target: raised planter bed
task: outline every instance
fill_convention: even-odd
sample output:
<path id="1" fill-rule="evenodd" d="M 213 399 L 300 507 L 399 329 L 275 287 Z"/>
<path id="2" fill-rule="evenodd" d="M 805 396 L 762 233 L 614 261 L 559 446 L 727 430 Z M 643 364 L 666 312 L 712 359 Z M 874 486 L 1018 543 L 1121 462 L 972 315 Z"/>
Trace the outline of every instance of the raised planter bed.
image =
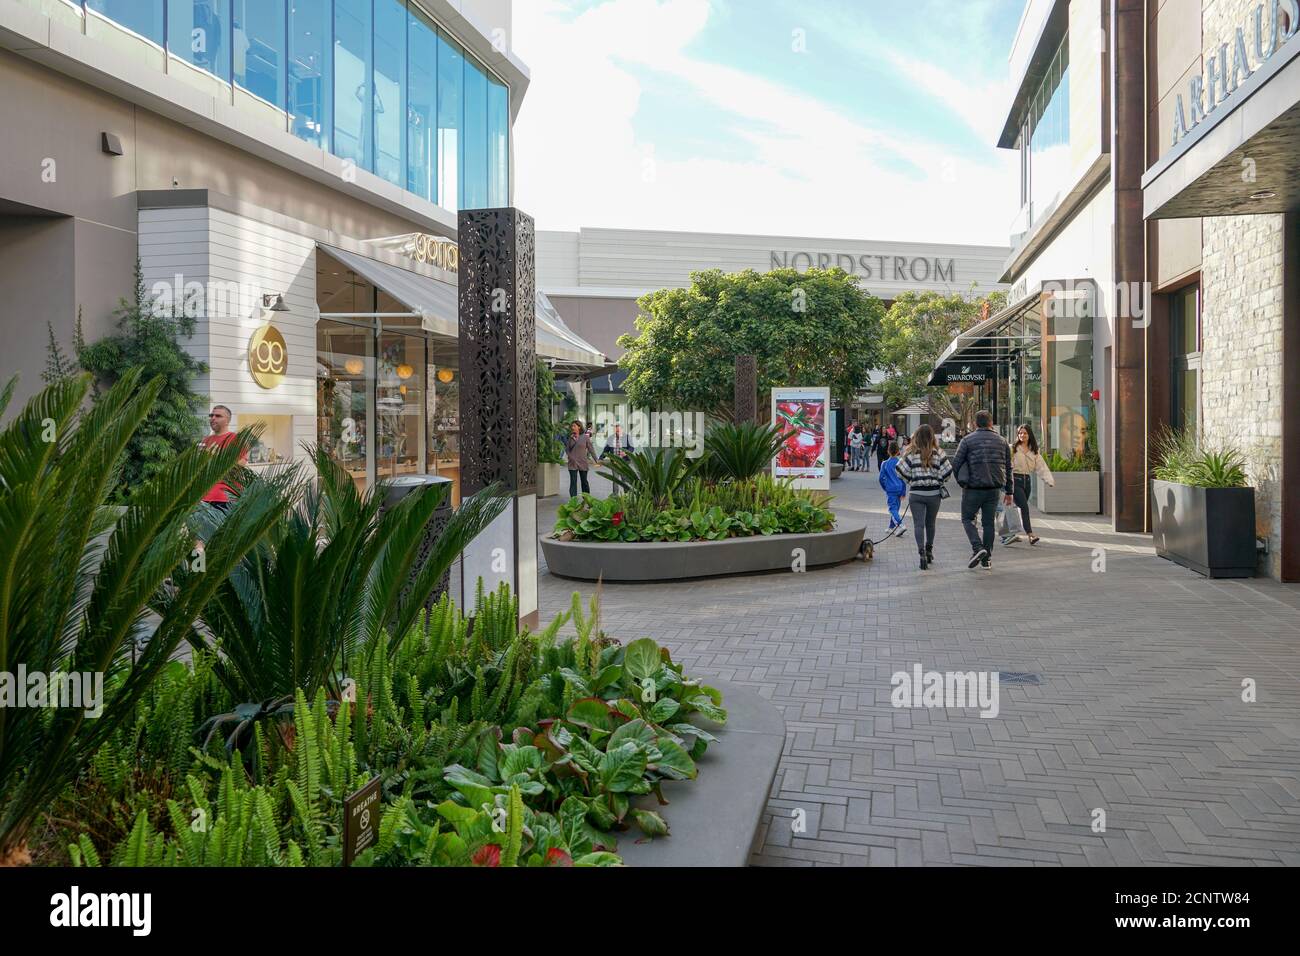
<path id="1" fill-rule="evenodd" d="M 1237 578 L 1254 577 L 1257 568 L 1255 493 L 1254 488 L 1203 488 L 1156 480 L 1152 484 L 1152 523 L 1154 544 L 1158 555 L 1211 578 Z"/>
<path id="2" fill-rule="evenodd" d="M 1040 479 L 1035 479 L 1036 495 L 1036 505 L 1039 511 L 1048 514 L 1099 514 L 1101 510 L 1101 494 L 1100 473 L 1095 471 L 1079 472 L 1054 472 L 1055 488 Z"/>
<path id="3" fill-rule="evenodd" d="M 779 709 L 751 688 L 707 679 L 706 683 L 721 690 L 729 718 L 724 728 L 696 718 L 700 726 L 718 737 L 698 763 L 698 778 L 688 781 L 669 781 L 661 787 L 669 805 L 661 810 L 670 825 L 670 835 L 638 843 L 630 834 L 619 840 L 618 850 L 628 867 L 737 867 L 746 865 L 766 804 L 785 741 L 785 723 Z M 653 794 L 634 798 L 634 805 L 649 810 L 660 809 Z"/>
<path id="4" fill-rule="evenodd" d="M 560 491 L 563 469 L 561 465 L 553 463 L 541 463 L 539 467 L 540 481 L 539 498 L 547 498 L 557 496 Z"/>
<path id="5" fill-rule="evenodd" d="M 844 563 L 855 558 L 865 533 L 862 525 L 837 521 L 837 530 L 815 534 L 788 534 L 696 542 L 617 543 L 561 541 L 545 536 L 540 541 L 549 571 L 561 577 L 587 581 L 626 582 L 664 581 L 792 569 L 796 549 L 803 549 L 807 569 Z"/>

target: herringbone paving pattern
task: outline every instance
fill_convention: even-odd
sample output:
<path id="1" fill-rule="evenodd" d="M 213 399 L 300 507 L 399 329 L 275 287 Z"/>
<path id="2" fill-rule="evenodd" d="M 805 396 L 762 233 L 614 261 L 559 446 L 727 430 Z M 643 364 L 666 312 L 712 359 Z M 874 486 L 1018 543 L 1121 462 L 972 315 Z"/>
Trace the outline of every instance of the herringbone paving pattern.
<path id="1" fill-rule="evenodd" d="M 1264 581 L 1210 582 L 1153 555 L 1147 537 L 1110 534 L 1100 521 L 1040 517 L 1041 546 L 998 549 L 992 573 L 966 570 L 967 547 L 951 500 L 939 525 L 939 568 L 921 575 L 910 536 L 880 545 L 875 561 L 818 571 L 664 585 L 604 586 L 602 623 L 624 640 L 652 635 L 695 673 L 753 686 L 784 711 L 788 741 L 751 859 L 757 865 L 1300 865 L 1300 588 Z M 981 719 L 977 710 L 894 708 L 890 677 L 919 663 L 925 671 L 1015 671 L 1039 675 L 1040 684 L 1000 685 L 1000 715 Z M 883 534 L 884 507 L 874 475 L 849 474 L 835 485 L 837 511 Z M 542 573 L 543 618 L 565 609 L 575 585 Z M 1257 682 L 1257 702 L 1242 702 L 1244 679 Z M 555 505 L 544 501 L 540 528 L 550 529 Z M 1105 812 L 1105 832 L 1092 829 L 1097 810 Z M 804 832 L 794 832 L 795 811 L 803 811 Z"/>

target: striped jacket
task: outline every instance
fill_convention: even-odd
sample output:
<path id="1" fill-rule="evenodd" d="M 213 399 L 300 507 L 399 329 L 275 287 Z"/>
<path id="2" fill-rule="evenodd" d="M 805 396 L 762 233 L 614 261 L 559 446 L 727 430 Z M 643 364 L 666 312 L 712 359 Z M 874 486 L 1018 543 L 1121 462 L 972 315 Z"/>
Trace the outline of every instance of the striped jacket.
<path id="1" fill-rule="evenodd" d="M 904 479 L 914 491 L 939 491 L 953 472 L 953 466 L 941 449 L 936 449 L 929 468 L 925 466 L 919 453 L 913 452 L 901 458 L 897 467 L 897 474 Z"/>

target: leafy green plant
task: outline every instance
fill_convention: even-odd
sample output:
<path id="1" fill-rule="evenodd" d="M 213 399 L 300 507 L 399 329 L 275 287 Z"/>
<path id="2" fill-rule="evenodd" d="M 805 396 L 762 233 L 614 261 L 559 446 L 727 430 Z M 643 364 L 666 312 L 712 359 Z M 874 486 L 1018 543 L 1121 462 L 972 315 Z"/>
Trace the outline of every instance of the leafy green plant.
<path id="1" fill-rule="evenodd" d="M 728 424 L 711 426 L 705 440 L 705 461 L 702 467 L 703 475 L 714 481 L 728 480 L 742 482 L 752 479 L 771 468 L 772 462 L 785 440 L 785 433 L 781 428 L 771 425 L 754 423 Z"/>
<path id="2" fill-rule="evenodd" d="M 230 471 L 252 436 L 243 432 L 221 450 L 187 449 L 138 480 L 124 508 L 107 506 L 127 448 L 157 404 L 164 382 L 129 370 L 84 414 L 81 409 L 90 389 L 89 375 L 73 376 L 46 387 L 0 431 L 0 623 L 0 672 L 15 673 L 20 663 L 32 672 L 103 675 L 104 698 L 99 719 L 87 720 L 86 708 L 0 708 L 0 863 L 24 861 L 26 839 L 37 816 L 86 766 L 97 749 L 126 721 L 223 579 L 282 515 L 287 505 L 269 481 L 249 484 L 202 547 L 200 568 L 198 541 L 185 524 L 207 490 Z M 0 396 L 0 414 L 13 396 L 13 380 Z"/>
<path id="3" fill-rule="evenodd" d="M 542 464 L 564 464 L 564 448 L 556 434 L 556 428 L 554 420 L 554 407 L 556 402 L 562 401 L 564 396 L 555 386 L 556 377 L 553 370 L 545 360 L 537 359 L 537 426 L 538 462 Z"/>
<path id="4" fill-rule="evenodd" d="M 1095 465 L 1084 456 L 1065 456 L 1059 451 L 1054 450 L 1046 458 L 1047 465 L 1052 472 L 1061 472 L 1066 473 L 1092 471 L 1096 470 Z"/>
<path id="5" fill-rule="evenodd" d="M 634 452 L 624 457 L 612 457 L 604 461 L 602 475 L 632 492 L 646 496 L 661 508 L 672 503 L 674 494 L 701 466 L 703 459 L 690 459 L 683 448 L 651 448 Z"/>
<path id="6" fill-rule="evenodd" d="M 464 501 L 432 542 L 422 566 L 416 567 L 431 518 L 447 493 L 447 484 L 422 487 L 385 510 L 383 484 L 363 493 L 322 447 L 314 449 L 318 483 L 302 484 L 290 470 L 285 474 L 287 518 L 221 582 L 203 612 L 204 629 L 193 629 L 188 637 L 194 646 L 213 653 L 220 647 L 215 673 L 239 704 L 233 711 L 212 718 L 211 732 L 233 724 L 227 745 L 232 748 L 253 723 L 292 705 L 295 690 L 313 696 L 323 687 L 334 700 L 341 696 L 341 675 L 363 647 L 376 641 L 383 632 L 407 635 L 440 580 L 459 554 L 506 506 L 493 487 Z M 207 514 L 199 522 L 220 528 L 219 516 Z"/>
<path id="7" fill-rule="evenodd" d="M 75 357 L 81 368 L 94 375 L 98 386 L 112 386 L 132 370 L 139 370 L 140 380 L 158 379 L 161 384 L 147 416 L 131 434 L 110 496 L 118 503 L 124 502 L 146 482 L 162 473 L 167 463 L 196 444 L 203 433 L 203 420 L 198 416 L 206 397 L 192 390 L 194 379 L 208 370 L 205 364 L 195 359 L 182 345 L 180 340 L 193 335 L 197 322 L 184 303 L 175 303 L 168 315 L 155 308 L 148 298 L 139 261 L 135 262 L 134 297 L 120 301 L 116 332 L 88 345 L 76 337 Z M 99 401 L 103 392 L 97 387 L 94 401 Z"/>
<path id="8" fill-rule="evenodd" d="M 1194 431 L 1165 429 L 1158 433 L 1155 440 L 1155 464 L 1151 472 L 1156 479 L 1204 488 L 1227 488 L 1248 487 L 1249 481 L 1244 456 L 1235 448 L 1208 448 L 1203 445 Z"/>

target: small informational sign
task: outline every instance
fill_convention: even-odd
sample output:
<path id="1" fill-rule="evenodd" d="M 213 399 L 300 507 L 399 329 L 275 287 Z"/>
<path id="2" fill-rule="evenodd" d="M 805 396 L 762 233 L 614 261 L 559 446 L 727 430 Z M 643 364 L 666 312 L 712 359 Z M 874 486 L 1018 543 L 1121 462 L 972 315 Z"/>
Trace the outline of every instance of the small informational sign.
<path id="1" fill-rule="evenodd" d="M 376 843 L 378 836 L 379 820 L 381 807 L 380 778 L 376 776 L 364 786 L 344 799 L 344 825 L 343 866 L 350 866 L 359 854 Z"/>
<path id="2" fill-rule="evenodd" d="M 785 439 L 773 463 L 773 473 L 776 478 L 791 478 L 797 488 L 829 491 L 831 445 L 828 427 L 831 404 L 830 389 L 824 388 L 776 388 L 772 390 L 772 422 L 785 433 Z"/>
<path id="3" fill-rule="evenodd" d="M 251 375 L 255 383 L 263 389 L 273 389 L 283 382 L 287 371 L 287 346 L 282 334 L 274 325 L 269 323 L 256 330 L 250 339 L 248 351 L 248 362 Z"/>

